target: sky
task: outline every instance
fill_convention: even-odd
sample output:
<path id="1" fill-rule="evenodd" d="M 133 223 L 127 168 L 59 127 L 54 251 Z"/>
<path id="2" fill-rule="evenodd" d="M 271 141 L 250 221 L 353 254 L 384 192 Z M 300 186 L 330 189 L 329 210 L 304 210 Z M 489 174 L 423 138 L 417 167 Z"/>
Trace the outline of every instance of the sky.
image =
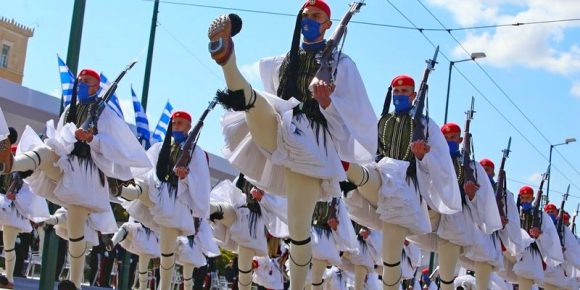
<path id="1" fill-rule="evenodd" d="M 510 156 L 506 164 L 509 188 L 515 193 L 524 183 L 538 187 L 541 174 L 547 168 L 550 144 L 558 144 L 570 137 L 580 138 L 580 20 L 530 25 L 435 31 L 430 28 L 449 29 L 577 18 L 580 8 L 576 0 L 370 0 L 352 20 L 358 22 L 349 24 L 343 51 L 355 61 L 364 81 L 369 97 L 377 115 L 381 112 L 385 94 L 391 79 L 398 74 L 411 74 L 418 82 L 425 68 L 425 60 L 433 56 L 433 44 L 441 46 L 438 63 L 429 80 L 429 115 L 440 125 L 443 121 L 450 61 L 467 59 L 472 52 L 486 52 L 486 58 L 454 64 L 451 76 L 449 120 L 463 126 L 471 97 L 475 97 L 476 112 L 471 125 L 474 138 L 476 159 L 490 158 L 499 166 L 501 155 L 509 137 L 513 138 Z M 160 5 L 147 112 L 152 131 L 168 98 L 175 108 L 189 111 L 197 120 L 217 90 L 226 87 L 221 71 L 209 56 L 207 49 L 207 27 L 217 15 L 235 12 L 243 19 L 243 30 L 235 37 L 237 59 L 242 71 L 257 89 L 261 88 L 256 62 L 263 57 L 283 54 L 289 50 L 295 17 L 251 12 L 264 11 L 295 15 L 303 1 L 162 0 Z M 90 67 L 113 78 L 134 58 L 140 61 L 125 77 L 117 90 L 127 122 L 134 123 L 130 92 L 130 85 L 140 95 L 142 90 L 153 2 L 141 0 L 87 0 L 85 14 L 79 68 Z M 59 97 L 61 93 L 56 54 L 66 59 L 74 0 L 0 0 L 2 8 L 0 15 L 36 29 L 29 42 L 23 84 L 27 87 Z M 580 201 L 580 142 L 554 147 L 549 200 L 558 204 L 568 184 L 572 184 L 566 209 L 573 212 Z M 223 108 L 216 107 L 206 120 L 199 144 L 206 150 L 221 156 L 223 141 L 219 124 Z M 332 9 L 333 29 L 348 7 L 348 0 L 328 0 Z M 399 26 L 425 28 L 422 34 L 416 29 L 396 28 L 388 26 Z M 194 5 L 209 5 L 215 8 L 200 7 Z"/>

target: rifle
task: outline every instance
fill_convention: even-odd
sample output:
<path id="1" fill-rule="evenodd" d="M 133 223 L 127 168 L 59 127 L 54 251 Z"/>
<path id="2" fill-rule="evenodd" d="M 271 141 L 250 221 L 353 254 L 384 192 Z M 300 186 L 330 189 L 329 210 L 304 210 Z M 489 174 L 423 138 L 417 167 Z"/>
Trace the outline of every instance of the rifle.
<path id="1" fill-rule="evenodd" d="M 338 62 L 336 64 L 333 55 L 335 52 L 347 29 L 347 25 L 354 14 L 359 12 L 360 8 L 365 5 L 364 2 L 353 2 L 348 10 L 331 36 L 327 41 L 325 46 L 319 59 L 320 66 L 315 76 L 309 86 L 310 90 L 318 80 L 321 80 L 328 84 L 333 84 Z"/>
<path id="2" fill-rule="evenodd" d="M 474 114 L 474 97 L 472 97 L 470 110 L 465 112 L 466 116 L 466 120 L 465 125 L 463 143 L 462 161 L 463 173 L 463 182 L 464 184 L 470 181 L 477 184 L 476 173 L 471 166 L 472 162 L 473 163 L 471 158 L 473 145 L 472 142 L 472 135 L 470 132 L 470 124 Z"/>
<path id="3" fill-rule="evenodd" d="M 415 103 L 414 110 L 412 114 L 413 120 L 413 131 L 412 142 L 419 140 L 423 140 L 428 141 L 428 133 L 426 137 L 424 131 L 425 127 L 423 124 L 425 100 L 428 89 L 428 85 L 427 83 L 430 72 L 434 70 L 435 65 L 439 50 L 439 46 L 437 46 L 434 54 L 433 59 L 426 60 L 427 66 L 424 71 L 423 78 L 421 82 Z"/>
<path id="4" fill-rule="evenodd" d="M 97 103 L 89 113 L 88 117 L 83 124 L 79 127 L 86 131 L 96 128 L 98 120 L 102 112 L 106 107 L 108 102 L 116 90 L 118 85 L 118 84 L 125 75 L 137 62 L 137 60 L 135 60 L 130 63 L 125 68 L 114 81 L 103 95 L 103 97 L 98 99 Z"/>
<path id="5" fill-rule="evenodd" d="M 507 149 L 502 150 L 503 154 L 500 167 L 499 169 L 496 190 L 495 195 L 499 213 L 502 221 L 506 220 L 505 221 L 509 222 L 507 215 L 507 208 L 505 205 L 507 200 L 507 196 L 506 192 L 507 188 L 506 177 L 505 168 L 504 170 L 506 160 L 509 156 L 511 144 L 511 136 L 508 142 Z"/>
<path id="6" fill-rule="evenodd" d="M 16 194 L 19 192 L 23 185 L 23 179 L 20 173 L 21 172 L 12 172 L 11 175 L 11 182 L 6 192 L 7 194 L 12 192 L 12 193 Z"/>
<path id="7" fill-rule="evenodd" d="M 563 222 L 563 216 L 565 203 L 568 197 L 570 188 L 570 185 L 568 185 L 566 193 L 563 196 L 557 219 L 556 227 L 560 241 L 562 247 L 564 247 L 564 236 L 565 238 L 564 228 L 565 226 Z"/>
<path id="8" fill-rule="evenodd" d="M 549 168 L 550 170 L 550 166 L 548 166 L 548 168 L 546 172 L 542 175 L 542 178 L 536 197 L 535 197 L 531 213 L 532 220 L 531 227 L 534 227 L 541 228 L 542 220 L 542 212 L 540 208 L 540 204 L 541 198 L 543 191 L 543 186 L 548 177 L 550 173 Z"/>
<path id="9" fill-rule="evenodd" d="M 178 167 L 182 167 L 187 168 L 191 160 L 191 157 L 196 147 L 197 142 L 206 117 L 212 109 L 216 106 L 217 102 L 217 97 L 215 97 L 209 104 L 203 113 L 195 126 L 192 131 L 190 131 L 181 151 L 178 156 L 175 165 L 174 169 Z"/>
<path id="10" fill-rule="evenodd" d="M 575 221 L 576 223 L 576 217 L 578 216 L 580 207 L 580 204 L 577 204 L 577 208 L 574 215 L 572 219 L 571 227 L 571 231 L 575 234 L 576 234 L 576 226 Z"/>

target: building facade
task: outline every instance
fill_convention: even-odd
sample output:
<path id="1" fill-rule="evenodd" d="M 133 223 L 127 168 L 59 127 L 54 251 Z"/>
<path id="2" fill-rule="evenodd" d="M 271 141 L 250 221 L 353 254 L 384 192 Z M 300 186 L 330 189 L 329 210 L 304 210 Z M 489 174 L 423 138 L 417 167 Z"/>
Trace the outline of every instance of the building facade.
<path id="1" fill-rule="evenodd" d="M 28 39 L 34 35 L 34 30 L 16 22 L 12 19 L 2 18 L 0 20 L 0 77 L 11 81 L 15 83 L 22 84 L 23 75 L 25 63 Z"/>

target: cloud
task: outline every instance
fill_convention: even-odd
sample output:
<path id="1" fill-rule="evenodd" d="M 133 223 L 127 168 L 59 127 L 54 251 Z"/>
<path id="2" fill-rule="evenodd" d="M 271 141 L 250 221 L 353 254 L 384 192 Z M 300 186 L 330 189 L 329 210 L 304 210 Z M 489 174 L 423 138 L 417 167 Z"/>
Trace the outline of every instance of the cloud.
<path id="1" fill-rule="evenodd" d="M 542 177 L 543 173 L 533 173 L 532 175 L 527 178 L 527 181 L 534 184 L 539 184 L 542 179 Z"/>
<path id="2" fill-rule="evenodd" d="M 580 25 L 577 21 L 532 25 L 525 25 L 517 27 L 498 27 L 494 31 L 486 30 L 475 30 L 467 32 L 462 44 L 469 52 L 485 51 L 488 57 L 484 61 L 489 64 L 499 67 L 509 67 L 516 66 L 541 70 L 569 77 L 576 74 L 580 73 L 580 43 L 575 39 L 566 38 L 566 32 Z M 432 4 L 447 9 L 453 16 L 454 20 L 461 26 L 488 25 L 576 18 L 580 13 L 580 6 L 577 0 L 554 0 L 550 1 L 538 0 L 428 0 Z M 458 45 L 452 53 L 457 57 L 466 57 L 466 52 Z M 578 87 L 571 90 L 578 93 Z"/>
<path id="3" fill-rule="evenodd" d="M 571 89 L 570 92 L 571 95 L 575 96 L 580 98 L 580 81 L 579 83 L 578 81 L 573 84 Z"/>

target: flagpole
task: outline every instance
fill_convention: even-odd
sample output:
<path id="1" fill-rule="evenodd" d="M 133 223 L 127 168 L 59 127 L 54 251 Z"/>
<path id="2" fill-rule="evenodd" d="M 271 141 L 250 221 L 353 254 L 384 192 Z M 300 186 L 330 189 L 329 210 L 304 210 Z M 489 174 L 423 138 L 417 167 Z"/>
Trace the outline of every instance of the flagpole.
<path id="1" fill-rule="evenodd" d="M 143 109 L 145 113 L 147 109 L 148 93 L 150 80 L 152 61 L 154 46 L 156 30 L 159 2 L 159 0 L 155 0 L 150 31 L 150 35 L 148 49 L 145 72 L 141 103 Z"/>

